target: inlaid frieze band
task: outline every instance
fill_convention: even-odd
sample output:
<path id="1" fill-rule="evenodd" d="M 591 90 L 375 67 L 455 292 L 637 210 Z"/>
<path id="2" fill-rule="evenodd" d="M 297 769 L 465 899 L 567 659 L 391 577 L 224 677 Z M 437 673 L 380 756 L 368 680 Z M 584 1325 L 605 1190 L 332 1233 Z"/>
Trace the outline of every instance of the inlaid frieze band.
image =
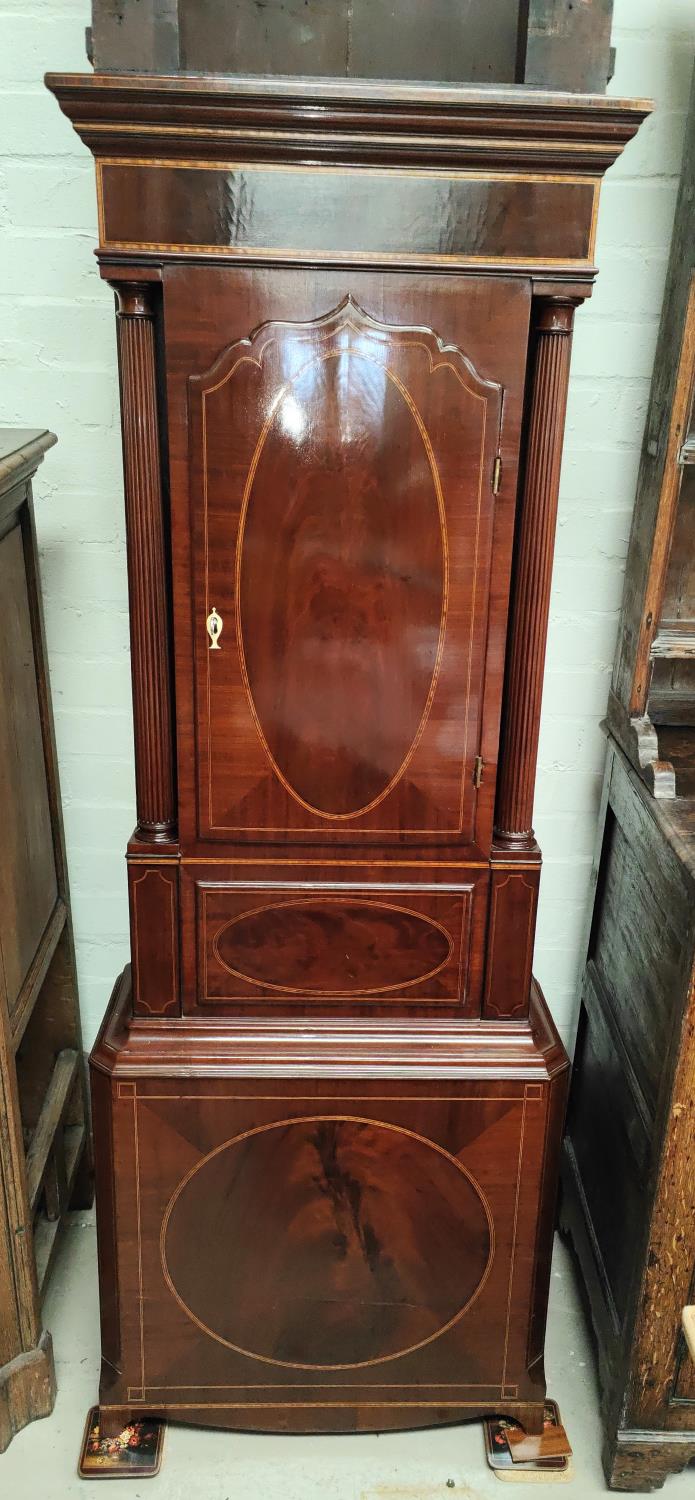
<path id="1" fill-rule="evenodd" d="M 101 249 L 108 251 L 137 250 L 148 252 L 196 253 L 254 259 L 385 261 L 392 263 L 564 264 L 584 269 L 592 264 L 600 182 L 592 176 L 565 177 L 533 172 L 499 174 L 396 169 L 317 167 L 306 170 L 290 165 L 229 162 L 112 159 L 97 162 Z"/>

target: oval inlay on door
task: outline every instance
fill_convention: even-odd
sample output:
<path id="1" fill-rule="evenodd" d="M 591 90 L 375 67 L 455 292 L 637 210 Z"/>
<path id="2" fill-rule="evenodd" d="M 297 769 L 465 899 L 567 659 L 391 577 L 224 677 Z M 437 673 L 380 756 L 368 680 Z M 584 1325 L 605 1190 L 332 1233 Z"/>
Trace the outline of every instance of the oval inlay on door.
<path id="1" fill-rule="evenodd" d="M 492 1220 L 481 1190 L 456 1158 L 431 1141 L 400 1127 L 363 1119 L 316 1116 L 261 1126 L 220 1146 L 190 1171 L 174 1194 L 164 1218 L 161 1240 L 163 1270 L 172 1294 L 198 1327 L 222 1344 L 264 1362 L 308 1369 L 336 1369 L 376 1364 L 401 1356 L 435 1339 L 463 1317 L 487 1279 L 493 1256 Z"/>
<path id="2" fill-rule="evenodd" d="M 421 914 L 386 903 L 323 898 L 279 903 L 238 915 L 218 932 L 212 946 L 221 966 L 244 981 L 282 992 L 347 996 L 393 992 L 430 979 L 446 965 L 452 953 L 453 941 L 441 925 Z"/>
<path id="3" fill-rule="evenodd" d="M 353 330 L 340 350 L 312 358 L 285 386 L 267 414 L 246 485 L 237 552 L 237 630 L 243 670 L 256 725 L 275 770 L 288 791 L 311 812 L 334 819 L 355 817 L 382 801 L 408 765 L 427 721 L 440 665 L 446 619 L 448 580 L 444 503 L 435 459 L 423 419 L 403 383 Z"/>

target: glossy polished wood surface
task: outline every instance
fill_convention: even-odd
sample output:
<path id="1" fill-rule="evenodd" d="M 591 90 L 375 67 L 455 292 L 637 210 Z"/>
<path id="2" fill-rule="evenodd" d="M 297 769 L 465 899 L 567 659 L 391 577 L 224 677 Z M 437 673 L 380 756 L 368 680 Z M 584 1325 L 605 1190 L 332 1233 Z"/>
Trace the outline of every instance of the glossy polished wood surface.
<path id="1" fill-rule="evenodd" d="M 184 1044 L 176 1024 L 152 1022 L 121 1040 L 131 992 L 125 975 L 93 1057 L 96 1113 L 111 1118 L 111 1131 L 98 1130 L 105 1186 L 99 1215 L 104 1353 L 102 1408 L 107 1421 L 145 1409 L 186 1420 L 251 1430 L 345 1431 L 438 1425 L 501 1409 L 537 1425 L 544 1386 L 541 1354 L 552 1238 L 553 1162 L 547 1155 L 546 1130 L 564 1104 L 566 1060 L 538 992 L 534 998 L 534 1038 L 518 1025 L 486 1042 L 484 1034 L 432 1024 L 413 1043 L 410 1025 L 382 1028 L 381 1057 L 375 1028 L 361 1027 L 364 1067 L 357 1066 L 360 1028 L 354 1022 L 320 1023 L 299 1035 L 291 1023 L 238 1023 L 227 1033 L 196 1022 Z"/>
<path id="2" fill-rule="evenodd" d="M 161 1250 L 164 1275 L 181 1310 L 222 1346 L 276 1367 L 315 1372 L 380 1365 L 429 1344 L 468 1313 L 492 1266 L 492 1228 L 486 1198 L 457 1158 L 408 1128 L 319 1112 L 314 1116 L 256 1127 L 237 1136 L 189 1169 L 169 1202 L 163 1221 Z M 426 1220 L 419 1212 L 419 1203 L 429 1196 L 433 1208 Z M 197 1265 L 204 1256 L 210 1275 L 201 1282 Z M 254 1237 L 240 1233 L 241 1225 L 254 1223 Z M 459 1257 L 452 1262 L 451 1244 L 460 1245 Z M 232 1299 L 223 1292 L 229 1283 L 237 1289 Z"/>
<path id="3" fill-rule="evenodd" d="M 535 164 L 540 172 L 572 177 L 585 174 L 598 178 L 614 163 L 652 108 L 650 101 L 522 88 L 491 88 L 307 78 L 110 76 L 106 74 L 48 74 L 45 81 L 97 160 L 109 159 L 278 161 L 401 164 L 428 168 L 473 167 L 489 171 L 526 171 Z"/>
<path id="4" fill-rule="evenodd" d="M 318 174 L 296 168 L 225 166 L 205 171 L 178 163 L 152 165 L 103 163 L 99 185 L 104 206 L 101 239 L 104 250 L 124 251 L 144 243 L 162 251 L 231 253 L 238 257 L 267 259 L 280 254 L 287 259 L 385 259 L 395 263 L 473 260 L 528 263 L 558 259 L 586 267 L 593 257 L 595 190 L 593 181 L 529 180 L 446 179 L 431 173 L 410 177 L 406 195 L 398 176 L 332 168 Z"/>
<path id="5" fill-rule="evenodd" d="M 431 1015 L 476 1017 L 480 1014 L 486 947 L 489 877 L 487 869 L 409 861 L 396 865 L 371 859 L 317 860 L 278 854 L 275 859 L 226 862 L 184 861 L 180 876 L 181 936 L 181 1008 L 186 1015 L 254 1015 L 259 1009 L 275 1016 L 355 1015 L 366 1017 Z M 131 867 L 131 879 L 151 884 L 158 870 L 141 862 Z M 157 947 L 171 967 L 171 947 L 162 935 Z M 146 953 L 147 937 L 139 937 L 138 955 Z"/>
<path id="6" fill-rule="evenodd" d="M 144 841 L 165 842 L 175 836 L 176 825 L 173 714 L 169 632 L 163 626 L 168 616 L 168 586 L 155 355 L 154 307 L 150 289 L 146 286 L 125 289 L 118 299 L 118 346 L 123 416 L 124 481 L 128 535 L 129 584 L 138 824 L 138 834 Z"/>
<path id="7" fill-rule="evenodd" d="M 473 891 L 469 888 L 460 889 L 392 887 L 343 892 L 323 886 L 312 895 L 281 885 L 274 891 L 240 893 L 239 888 L 200 884 L 197 889 L 200 933 L 199 998 L 204 1005 L 218 1000 L 242 1006 L 272 1005 L 332 1003 L 348 1009 L 381 1002 L 392 1006 L 463 1005 L 467 989 Z"/>
<path id="8" fill-rule="evenodd" d="M 491 560 L 493 493 L 502 404 L 501 385 L 483 381 L 460 348 L 430 330 L 380 322 L 349 296 L 316 322 L 264 323 L 250 339 L 222 351 L 208 373 L 189 382 L 191 499 L 200 519 L 194 576 L 204 585 L 196 613 L 199 833 L 203 838 L 312 832 L 316 838 L 451 833 L 472 841 L 474 799 L 472 768 L 479 746 L 485 616 Z M 177 284 L 165 287 L 171 369 L 177 358 Z M 237 299 L 254 287 L 229 277 L 219 283 L 234 323 Z M 213 607 L 225 622 L 218 650 L 211 650 L 204 623 Z M 510 296 L 509 321 L 517 314 L 519 363 L 526 312 L 521 298 Z M 204 295 L 205 277 L 197 275 L 197 296 Z"/>
<path id="9" fill-rule="evenodd" d="M 163 283 L 171 434 L 172 504 L 177 518 L 174 594 L 183 621 L 177 644 L 180 818 L 184 850 L 208 838 L 234 843 L 292 838 L 314 843 L 489 845 L 511 538 L 529 308 L 528 287 L 487 282 L 327 273 L 171 268 Z M 182 604 L 193 579 L 195 632 L 187 655 Z M 217 649 L 212 650 L 205 623 L 214 607 L 224 624 Z M 482 790 L 475 786 L 475 761 L 492 761 Z M 494 497 L 497 455 L 504 462 L 500 494 Z M 240 326 L 249 330 L 242 342 L 224 338 Z M 193 513 L 193 553 L 188 552 L 188 514 Z"/>
<path id="10" fill-rule="evenodd" d="M 539 1430 L 544 1400 L 543 1346 L 567 1062 L 530 974 L 541 855 L 529 831 L 568 358 L 556 311 L 589 295 L 599 180 L 635 132 L 646 107 L 577 96 L 296 79 L 53 78 L 50 84 L 98 163 L 101 275 L 155 308 L 162 483 L 172 588 L 162 607 L 174 643 L 178 825 L 167 840 L 135 838 L 129 847 L 135 992 L 123 977 L 92 1060 L 99 1160 L 104 1427 L 144 1410 L 181 1420 L 262 1431 L 350 1431 L 425 1426 L 502 1411 Z M 123 424 L 136 431 L 146 403 L 131 381 Z M 492 836 L 498 776 L 514 815 Z M 136 575 L 151 555 L 144 534 L 131 527 Z M 135 698 L 152 692 L 142 655 L 134 654 Z M 156 777 L 160 747 L 144 748 L 144 783 Z"/>
<path id="11" fill-rule="evenodd" d="M 532 823 L 552 570 L 575 305 L 557 299 L 541 305 L 534 330 L 534 368 L 523 503 L 516 544 L 516 584 L 508 650 L 502 754 L 502 767 L 495 817 L 497 842 L 508 848 L 534 848 Z"/>

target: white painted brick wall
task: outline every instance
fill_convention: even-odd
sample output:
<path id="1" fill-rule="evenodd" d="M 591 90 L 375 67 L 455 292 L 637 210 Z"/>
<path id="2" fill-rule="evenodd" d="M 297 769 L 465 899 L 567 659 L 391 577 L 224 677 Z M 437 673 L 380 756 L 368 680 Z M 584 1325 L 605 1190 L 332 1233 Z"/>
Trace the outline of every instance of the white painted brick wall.
<path id="1" fill-rule="evenodd" d="M 37 515 L 86 1040 L 91 1043 L 114 980 L 128 953 L 124 848 L 134 820 L 126 578 L 112 294 L 98 279 L 92 252 L 97 237 L 92 162 L 41 83 L 44 70 L 83 70 L 88 0 L 0 0 L 0 423 L 51 427 L 60 437 L 36 484 Z M 656 98 L 658 111 L 607 178 L 600 214 L 598 258 L 602 271 L 592 302 L 579 315 L 569 410 L 542 731 L 536 825 L 546 859 L 535 967 L 566 1037 L 573 1023 L 604 749 L 597 725 L 606 707 L 628 536 L 678 179 L 695 38 L 694 0 L 616 0 L 615 33 L 619 61 L 612 91 Z"/>

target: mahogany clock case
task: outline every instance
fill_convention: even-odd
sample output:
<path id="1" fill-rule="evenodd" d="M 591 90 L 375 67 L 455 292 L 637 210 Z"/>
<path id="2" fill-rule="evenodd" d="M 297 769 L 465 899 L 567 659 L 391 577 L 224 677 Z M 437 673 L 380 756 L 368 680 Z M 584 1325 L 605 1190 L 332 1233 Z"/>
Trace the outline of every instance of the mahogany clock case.
<path id="1" fill-rule="evenodd" d="M 568 1065 L 531 972 L 540 863 L 532 816 L 554 533 L 574 308 L 591 291 L 599 183 L 648 108 L 594 97 L 296 79 L 94 77 L 48 80 L 97 162 L 101 272 L 117 292 L 131 616 L 138 824 L 128 851 L 133 969 L 119 980 L 93 1061 L 103 1339 L 102 1420 L 143 1412 L 232 1427 L 314 1431 L 412 1427 L 501 1411 L 540 1428 L 545 1390 L 542 1359 L 558 1156 Z"/>

